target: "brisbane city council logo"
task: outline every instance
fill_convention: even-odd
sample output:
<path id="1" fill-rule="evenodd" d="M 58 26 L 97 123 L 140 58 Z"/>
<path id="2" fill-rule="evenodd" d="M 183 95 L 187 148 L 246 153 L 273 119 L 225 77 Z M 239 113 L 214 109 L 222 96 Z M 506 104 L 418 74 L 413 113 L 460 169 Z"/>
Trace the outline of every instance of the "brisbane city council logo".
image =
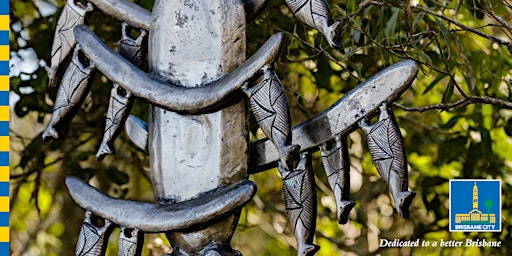
<path id="1" fill-rule="evenodd" d="M 449 199 L 450 203 L 450 232 L 501 232 L 501 180 L 493 180 L 477 179 L 475 180 L 450 180 L 450 195 Z"/>

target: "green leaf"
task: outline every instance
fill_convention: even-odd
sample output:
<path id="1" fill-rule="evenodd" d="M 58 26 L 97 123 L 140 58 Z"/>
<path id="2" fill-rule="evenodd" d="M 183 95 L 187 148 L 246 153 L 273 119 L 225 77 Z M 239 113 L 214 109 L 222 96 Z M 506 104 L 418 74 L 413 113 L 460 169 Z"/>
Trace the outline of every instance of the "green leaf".
<path id="1" fill-rule="evenodd" d="M 385 29 L 385 35 L 388 40 L 389 40 L 394 37 L 395 32 L 396 28 L 397 20 L 398 20 L 398 16 L 400 9 L 396 8 L 393 8 L 393 13 L 388 22 Z"/>
<path id="2" fill-rule="evenodd" d="M 426 88 L 423 92 L 423 96 L 424 95 L 429 91 L 436 85 L 440 82 L 438 81 L 440 81 L 448 75 L 445 74 L 441 74 L 437 76 Z"/>
<path id="3" fill-rule="evenodd" d="M 443 95 L 442 102 L 445 103 L 449 102 L 453 94 L 454 88 L 454 84 L 453 80 L 450 80 L 445 91 Z"/>

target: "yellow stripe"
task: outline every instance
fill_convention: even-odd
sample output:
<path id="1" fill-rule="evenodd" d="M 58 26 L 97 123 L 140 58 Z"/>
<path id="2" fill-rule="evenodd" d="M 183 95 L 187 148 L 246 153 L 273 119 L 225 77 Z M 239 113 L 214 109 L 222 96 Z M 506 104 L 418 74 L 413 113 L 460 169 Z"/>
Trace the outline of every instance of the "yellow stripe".
<path id="1" fill-rule="evenodd" d="M 10 179 L 9 174 L 10 176 L 10 167 L 8 166 L 0 166 L 0 182 L 8 182 Z"/>
<path id="2" fill-rule="evenodd" d="M 0 136 L 0 151 L 9 151 L 9 136 Z"/>
<path id="3" fill-rule="evenodd" d="M 10 90 L 9 86 L 10 84 L 10 80 L 9 76 L 0 76 L 0 91 L 8 91 Z"/>
<path id="4" fill-rule="evenodd" d="M 9 227 L 0 227 L 0 242 L 9 242 L 10 237 L 9 234 Z"/>
<path id="5" fill-rule="evenodd" d="M 9 26 L 10 20 L 8 15 L 0 15 L 0 30 L 10 30 L 10 27 Z"/>
<path id="6" fill-rule="evenodd" d="M 9 106 L 0 106 L 0 121 L 9 121 L 10 114 L 9 110 Z"/>
<path id="7" fill-rule="evenodd" d="M 10 208 L 9 206 L 10 204 L 9 197 L 0 197 L 0 212 L 7 212 L 11 211 L 8 209 Z"/>
<path id="8" fill-rule="evenodd" d="M 0 48 L 0 60 L 3 61 L 9 60 L 10 56 L 10 50 L 9 45 L 1 45 Z"/>

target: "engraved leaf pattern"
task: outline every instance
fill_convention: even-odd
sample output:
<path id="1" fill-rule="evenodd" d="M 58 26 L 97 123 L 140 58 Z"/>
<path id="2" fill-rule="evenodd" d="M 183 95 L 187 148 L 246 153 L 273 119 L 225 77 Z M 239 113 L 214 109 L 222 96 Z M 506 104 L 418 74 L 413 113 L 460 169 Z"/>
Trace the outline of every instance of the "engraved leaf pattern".
<path id="1" fill-rule="evenodd" d="M 316 217 L 316 193 L 314 187 L 314 180 L 311 165 L 310 155 L 305 156 L 307 157 L 301 159 L 301 162 L 295 170 L 291 172 L 282 171 L 282 174 L 287 174 L 283 178 L 283 188 L 285 205 L 288 219 L 295 234 L 297 241 L 305 245 L 311 243 L 314 233 Z M 298 245 L 302 248 L 305 246 Z"/>
<path id="2" fill-rule="evenodd" d="M 96 227 L 95 227 L 89 223 L 84 223 L 80 232 L 80 233 L 75 254 L 77 256 L 98 256 L 102 255 L 104 240 L 102 236 L 98 231 Z"/>
<path id="3" fill-rule="evenodd" d="M 89 5 L 85 8 L 84 8 L 75 4 L 73 0 L 68 0 L 58 20 L 53 42 L 52 46 L 51 57 L 51 67 L 52 71 L 51 78 L 53 80 L 58 67 L 63 60 L 70 54 L 71 50 L 75 45 L 76 41 L 73 30 L 76 26 L 83 23 L 85 18 L 85 14 L 93 8 Z M 54 85 L 51 82 L 50 85 Z"/>
<path id="4" fill-rule="evenodd" d="M 134 256 L 136 251 L 136 243 L 133 242 L 129 240 L 120 238 L 119 240 L 119 244 L 118 255 L 121 256 Z"/>
<path id="5" fill-rule="evenodd" d="M 291 139 L 291 124 L 289 110 L 287 101 L 282 84 L 281 84 L 273 70 L 269 70 L 264 77 L 263 80 L 251 89 L 250 102 L 256 119 L 265 134 L 275 143 L 277 147 L 281 147 L 290 143 Z"/>
<path id="6" fill-rule="evenodd" d="M 366 134 L 369 150 L 378 171 L 385 181 L 389 183 L 390 172 L 395 172 L 400 180 L 401 187 L 407 186 L 407 166 L 404 149 L 402 136 L 393 115 L 391 114 L 385 118 L 380 120 L 372 126 L 371 130 Z"/>
<path id="7" fill-rule="evenodd" d="M 83 70 L 74 60 L 68 66 L 65 73 L 57 94 L 52 116 L 49 126 L 54 127 L 59 124 L 61 120 L 71 118 L 80 106 L 86 96 L 89 89 L 89 80 L 92 70 L 88 69 Z"/>
<path id="8" fill-rule="evenodd" d="M 291 11 L 296 17 L 307 25 L 320 30 L 323 31 L 325 30 L 324 26 L 328 26 L 332 21 L 331 15 L 326 0 L 285 0 L 286 4 L 287 4 Z"/>

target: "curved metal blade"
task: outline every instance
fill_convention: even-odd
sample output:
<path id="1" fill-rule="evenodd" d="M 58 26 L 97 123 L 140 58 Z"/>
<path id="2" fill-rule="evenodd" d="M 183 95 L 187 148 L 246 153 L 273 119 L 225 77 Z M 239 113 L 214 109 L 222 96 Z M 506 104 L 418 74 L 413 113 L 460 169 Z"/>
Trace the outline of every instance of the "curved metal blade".
<path id="1" fill-rule="evenodd" d="M 193 199 L 177 203 L 168 201 L 164 201 L 155 203 L 139 202 L 112 198 L 108 196 L 81 180 L 75 177 L 69 177 L 65 179 L 67 187 L 73 199 L 78 205 L 100 217 L 127 228 L 136 228 L 144 232 L 162 232 L 187 230 L 202 227 L 231 213 L 239 210 L 252 199 L 256 191 L 256 187 L 254 183 L 248 180 L 243 180 L 232 185 L 204 193 Z"/>
<path id="2" fill-rule="evenodd" d="M 98 9 L 120 21 L 128 23 L 132 27 L 143 29 L 149 32 L 151 21 L 151 12 L 136 4 L 126 0 L 87 0 L 94 4 Z"/>
<path id="3" fill-rule="evenodd" d="M 131 91 L 134 96 L 146 100 L 152 104 L 171 111 L 197 114 L 198 113 L 211 111 L 226 103 L 233 92 L 239 90 L 244 82 L 248 80 L 260 69 L 265 65 L 274 61 L 284 40 L 283 34 L 279 33 L 272 36 L 257 52 L 231 73 L 223 77 L 216 81 L 204 86 L 191 88 L 186 88 L 176 85 L 159 81 L 155 79 L 120 56 L 115 53 L 107 46 L 92 32 L 85 26 L 77 26 L 75 29 L 75 36 L 82 47 L 85 55 L 89 58 L 89 60 L 95 63 L 97 68 L 112 81 L 118 84 L 125 89 Z"/>

